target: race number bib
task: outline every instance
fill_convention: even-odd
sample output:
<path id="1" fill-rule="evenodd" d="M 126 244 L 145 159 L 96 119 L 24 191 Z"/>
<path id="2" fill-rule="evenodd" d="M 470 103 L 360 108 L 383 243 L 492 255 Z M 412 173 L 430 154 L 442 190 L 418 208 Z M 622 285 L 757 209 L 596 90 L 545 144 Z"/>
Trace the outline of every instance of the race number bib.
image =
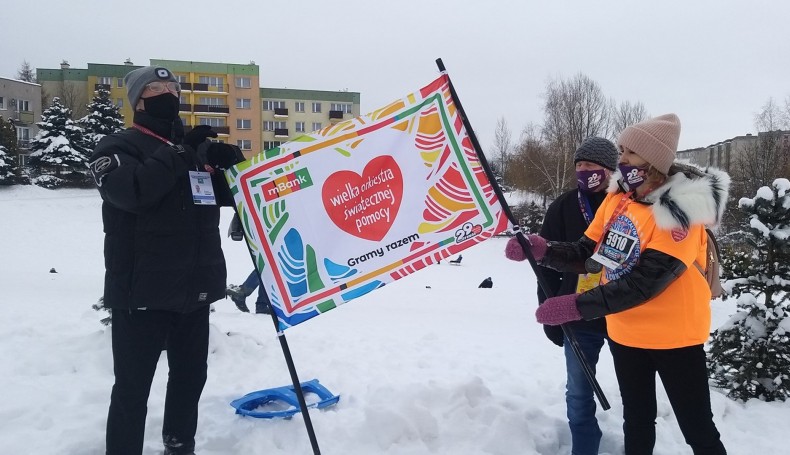
<path id="1" fill-rule="evenodd" d="M 637 244 L 637 239 L 630 235 L 609 229 L 604 235 L 603 240 L 591 258 L 611 270 L 616 269 L 623 265 L 630 255 Z"/>

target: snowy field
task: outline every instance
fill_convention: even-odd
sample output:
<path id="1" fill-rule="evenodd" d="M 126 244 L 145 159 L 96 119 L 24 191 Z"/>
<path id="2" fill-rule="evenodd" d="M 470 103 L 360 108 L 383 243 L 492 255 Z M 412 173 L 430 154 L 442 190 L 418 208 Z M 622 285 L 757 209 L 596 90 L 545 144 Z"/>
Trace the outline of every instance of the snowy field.
<path id="1" fill-rule="evenodd" d="M 310 412 L 322 454 L 350 455 L 489 454 L 550 455 L 570 453 L 570 438 L 565 417 L 563 352 L 548 341 L 534 318 L 536 284 L 528 264 L 507 261 L 502 254 L 506 239 L 493 239 L 464 252 L 462 266 L 436 265 L 285 332 L 301 381 L 315 378 L 342 399 L 333 409 Z M 95 190 L 45 190 L 33 187 L 0 188 L 0 300 L 4 314 L 0 321 L 0 358 L 5 365 L 0 380 L 0 454 L 103 455 L 104 429 L 113 377 L 109 329 L 98 323 L 103 314 L 90 309 L 102 293 L 103 267 L 100 198 Z M 208 380 L 201 400 L 196 452 L 202 455 L 312 453 L 302 418 L 267 420 L 237 416 L 228 402 L 252 391 L 291 383 L 270 317 L 240 313 L 229 299 L 216 303 L 211 325 Z M 730 454 L 790 454 L 790 448 L 785 442 L 790 403 L 734 402 L 713 391 L 714 417 Z M 597 377 L 613 408 L 598 415 L 603 430 L 602 453 L 622 454 L 622 409 L 609 353 L 604 350 Z M 162 453 L 160 438 L 167 366 L 163 354 L 152 388 L 146 432 L 145 455 Z M 656 455 L 689 454 L 667 401 L 660 390 Z M 251 263 L 242 243 L 225 240 L 230 282 L 238 284 L 247 276 Z M 734 309 L 730 302 L 713 302 L 714 326 L 723 323 Z M 493 278 L 493 289 L 476 288 L 488 275 Z M 223 233 L 231 219 L 231 209 L 223 209 Z"/>

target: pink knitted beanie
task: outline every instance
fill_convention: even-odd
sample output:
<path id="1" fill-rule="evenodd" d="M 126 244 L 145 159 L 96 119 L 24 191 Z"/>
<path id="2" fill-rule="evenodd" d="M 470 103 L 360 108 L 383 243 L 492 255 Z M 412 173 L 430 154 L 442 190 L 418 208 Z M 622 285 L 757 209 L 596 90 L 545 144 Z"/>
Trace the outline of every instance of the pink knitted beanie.
<path id="1" fill-rule="evenodd" d="M 621 134 L 617 144 L 633 151 L 659 171 L 666 175 L 675 158 L 676 154 L 680 131 L 680 121 L 676 114 L 666 114 L 626 127 Z"/>

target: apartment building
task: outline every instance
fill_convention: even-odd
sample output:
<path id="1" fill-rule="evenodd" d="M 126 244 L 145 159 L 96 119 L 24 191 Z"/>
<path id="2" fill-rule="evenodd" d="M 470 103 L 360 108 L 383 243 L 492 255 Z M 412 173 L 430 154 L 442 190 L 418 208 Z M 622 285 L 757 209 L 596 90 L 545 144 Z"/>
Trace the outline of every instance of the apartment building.
<path id="1" fill-rule="evenodd" d="M 42 104 L 41 97 L 41 88 L 40 84 L 0 77 L 0 115 L 4 121 L 11 119 L 16 129 L 18 148 L 21 162 L 24 163 L 24 158 L 29 152 L 31 139 L 39 132 L 36 123 L 41 121 Z"/>
<path id="2" fill-rule="evenodd" d="M 778 134 L 778 139 L 780 143 L 786 150 L 790 150 L 790 131 L 776 131 L 769 133 L 765 132 L 761 132 L 756 135 L 748 134 L 727 139 L 708 146 L 677 151 L 677 159 L 686 159 L 693 163 L 703 167 L 710 166 L 718 168 L 729 172 L 734 165 L 736 160 L 742 153 L 750 148 L 757 147 L 764 140 L 768 134 Z"/>
<path id="3" fill-rule="evenodd" d="M 318 130 L 331 124 L 360 115 L 360 92 L 261 88 L 259 66 L 252 62 L 248 64 L 235 64 L 173 60 L 151 59 L 149 64 L 169 68 L 179 81 L 182 88 L 179 114 L 187 131 L 198 125 L 210 125 L 220 135 L 216 140 L 237 145 L 249 157 L 306 133 Z M 123 79 L 128 72 L 139 67 L 127 59 L 123 64 L 88 63 L 88 69 L 74 69 L 64 60 L 58 69 L 36 69 L 37 76 L 48 101 L 56 96 L 73 111 L 75 120 L 87 114 L 86 107 L 100 86 L 109 90 L 111 98 L 119 108 L 127 126 L 131 126 L 133 118 L 133 106 L 128 105 Z"/>
<path id="4" fill-rule="evenodd" d="M 267 150 L 304 134 L 319 130 L 325 127 L 343 120 L 354 118 L 360 115 L 360 92 L 330 91 L 266 88 L 260 88 L 260 99 L 262 114 L 262 128 L 263 150 Z"/>
<path id="5" fill-rule="evenodd" d="M 42 87 L 42 100 L 45 108 L 49 107 L 53 98 L 58 97 L 64 105 L 72 110 L 73 119 L 79 119 L 87 114 L 87 105 L 92 97 L 92 91 L 88 91 L 88 69 L 81 69 L 71 68 L 70 64 L 65 60 L 60 63 L 60 69 L 36 69 L 37 80 Z"/>
<path id="6" fill-rule="evenodd" d="M 259 67 L 255 64 L 233 64 L 152 59 L 149 64 L 169 68 L 179 81 L 182 86 L 180 115 L 187 130 L 199 125 L 210 125 L 219 135 L 218 140 L 239 146 L 247 157 L 261 151 L 261 136 L 260 132 L 261 116 L 260 105 L 258 101 L 259 81 Z"/>

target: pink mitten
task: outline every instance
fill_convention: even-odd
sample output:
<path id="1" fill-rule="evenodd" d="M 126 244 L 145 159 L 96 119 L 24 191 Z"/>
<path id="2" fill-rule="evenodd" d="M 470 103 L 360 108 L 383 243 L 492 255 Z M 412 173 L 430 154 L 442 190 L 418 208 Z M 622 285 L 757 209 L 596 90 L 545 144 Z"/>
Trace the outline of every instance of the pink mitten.
<path id="1" fill-rule="evenodd" d="M 546 240 L 538 235 L 530 234 L 527 237 L 531 252 L 536 261 L 542 260 L 545 255 L 547 248 Z M 518 241 L 518 237 L 514 236 L 507 242 L 505 254 L 508 259 L 516 261 L 522 261 L 526 259 L 526 255 Z"/>
<path id="2" fill-rule="evenodd" d="M 514 236 L 507 243 L 505 253 L 506 257 L 511 260 L 516 261 L 522 261 L 526 259 L 526 256 L 521 246 L 518 241 L 518 237 Z"/>
<path id="3" fill-rule="evenodd" d="M 558 325 L 573 321 L 581 320 L 582 318 L 577 308 L 576 303 L 578 294 L 571 294 L 561 296 L 548 298 L 540 305 L 536 311 L 536 318 L 539 323 L 550 325 Z"/>

